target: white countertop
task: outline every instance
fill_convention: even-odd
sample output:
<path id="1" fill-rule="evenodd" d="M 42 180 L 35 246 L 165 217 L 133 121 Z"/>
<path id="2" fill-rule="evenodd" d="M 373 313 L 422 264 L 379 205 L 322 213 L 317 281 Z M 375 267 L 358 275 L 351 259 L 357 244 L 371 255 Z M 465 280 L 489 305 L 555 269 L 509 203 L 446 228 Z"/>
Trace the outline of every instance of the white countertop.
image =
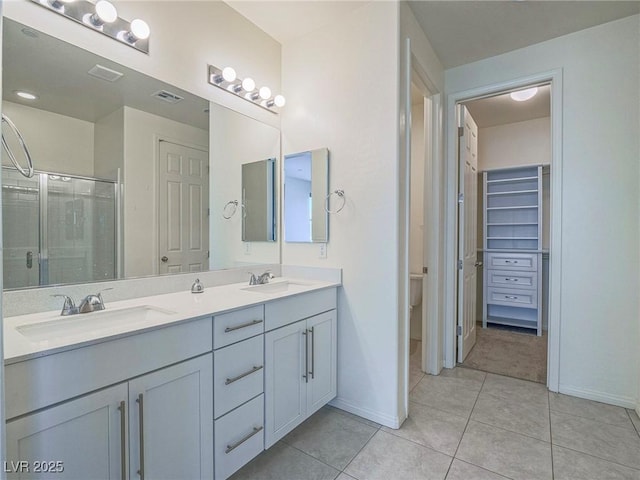
<path id="1" fill-rule="evenodd" d="M 62 317 L 59 310 L 10 317 L 4 318 L 4 352 L 5 364 L 9 364 L 109 340 L 118 337 L 166 326 L 182 321 L 205 317 L 311 291 L 340 286 L 338 282 L 279 277 L 271 281 L 271 285 L 290 281 L 288 290 L 282 291 L 263 292 L 246 290 L 246 282 L 206 288 L 203 293 L 193 294 L 189 291 L 144 297 L 114 302 L 105 302 L 106 309 L 98 312 Z M 118 311 L 141 306 L 148 306 L 168 312 L 150 319 L 143 319 L 132 324 L 115 323 L 114 325 L 72 334 L 65 334 L 63 328 L 46 340 L 32 341 L 18 330 L 22 327 L 37 324 L 38 326 L 69 319 L 87 320 L 98 319 L 101 314 L 112 314 Z"/>

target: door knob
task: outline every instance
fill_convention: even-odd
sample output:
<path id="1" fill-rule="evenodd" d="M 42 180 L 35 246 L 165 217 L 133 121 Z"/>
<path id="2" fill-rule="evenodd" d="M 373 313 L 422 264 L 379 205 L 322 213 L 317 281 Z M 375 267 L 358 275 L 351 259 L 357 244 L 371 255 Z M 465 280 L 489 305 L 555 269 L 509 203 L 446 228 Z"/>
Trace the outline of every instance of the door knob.
<path id="1" fill-rule="evenodd" d="M 161 260 L 163 263 L 167 263 L 168 262 L 168 258 L 167 256 L 163 256 L 162 258 L 161 256 Z"/>
<path id="2" fill-rule="evenodd" d="M 474 266 L 477 267 L 481 267 L 483 264 L 483 262 L 479 261 L 477 262 L 475 262 Z"/>

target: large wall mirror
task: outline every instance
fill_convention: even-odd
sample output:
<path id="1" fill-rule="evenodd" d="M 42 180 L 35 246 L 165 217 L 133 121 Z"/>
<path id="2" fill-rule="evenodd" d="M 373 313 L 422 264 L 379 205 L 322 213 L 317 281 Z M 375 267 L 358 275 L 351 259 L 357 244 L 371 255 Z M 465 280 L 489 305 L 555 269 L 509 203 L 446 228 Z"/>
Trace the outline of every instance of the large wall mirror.
<path id="1" fill-rule="evenodd" d="M 212 192 L 222 183 L 241 192 L 240 176 L 223 179 L 210 162 L 210 121 L 215 117 L 214 106 L 204 99 L 4 17 L 3 22 L 3 111 L 21 131 L 33 158 L 36 174 L 30 179 L 22 177 L 2 154 L 2 198 L 5 289 L 84 282 L 231 267 L 243 263 L 279 262 L 279 256 L 244 255 L 241 263 L 224 235 L 212 236 L 212 218 L 218 215 L 218 205 L 213 203 Z M 267 127 L 254 119 L 244 117 L 247 125 L 226 127 L 230 137 L 225 139 L 227 150 L 234 150 L 233 142 L 246 143 L 246 129 Z M 279 130 L 268 127 L 276 133 L 277 152 L 251 158 L 255 160 L 279 157 Z M 2 126 L 7 141 L 19 151 L 9 130 Z M 240 231 L 229 243 L 241 243 Z M 26 99 L 17 92 L 32 94 L 36 98 Z"/>
<path id="2" fill-rule="evenodd" d="M 328 214 L 326 210 L 326 202 L 328 193 L 329 153 L 328 149 L 323 148 L 310 151 L 286 155 L 284 159 L 284 234 L 286 242 L 328 242 Z"/>

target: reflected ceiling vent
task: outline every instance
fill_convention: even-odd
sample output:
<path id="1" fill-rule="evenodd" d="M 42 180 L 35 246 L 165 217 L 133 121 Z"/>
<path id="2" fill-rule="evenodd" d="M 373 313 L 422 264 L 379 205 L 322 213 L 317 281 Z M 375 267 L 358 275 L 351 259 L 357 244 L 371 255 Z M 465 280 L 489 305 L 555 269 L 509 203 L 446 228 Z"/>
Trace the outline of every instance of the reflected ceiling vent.
<path id="1" fill-rule="evenodd" d="M 152 96 L 165 102 L 173 104 L 181 101 L 185 98 L 165 90 L 161 90 L 151 95 Z"/>
<path id="2" fill-rule="evenodd" d="M 114 82 L 121 78 L 124 74 L 122 73 L 97 64 L 87 72 L 88 74 L 97 78 L 110 82 Z"/>

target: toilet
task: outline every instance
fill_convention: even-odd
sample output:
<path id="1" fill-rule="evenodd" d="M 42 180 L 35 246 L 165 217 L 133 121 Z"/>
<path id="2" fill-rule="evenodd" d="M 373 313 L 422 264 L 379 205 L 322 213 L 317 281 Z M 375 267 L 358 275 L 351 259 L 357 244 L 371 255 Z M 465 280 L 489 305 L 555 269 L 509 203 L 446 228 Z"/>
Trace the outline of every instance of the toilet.
<path id="1" fill-rule="evenodd" d="M 422 274 L 416 274 L 412 273 L 410 276 L 410 296 L 409 300 L 410 304 L 410 318 L 412 313 L 413 308 L 421 303 L 422 297 L 422 281 L 423 277 Z"/>

